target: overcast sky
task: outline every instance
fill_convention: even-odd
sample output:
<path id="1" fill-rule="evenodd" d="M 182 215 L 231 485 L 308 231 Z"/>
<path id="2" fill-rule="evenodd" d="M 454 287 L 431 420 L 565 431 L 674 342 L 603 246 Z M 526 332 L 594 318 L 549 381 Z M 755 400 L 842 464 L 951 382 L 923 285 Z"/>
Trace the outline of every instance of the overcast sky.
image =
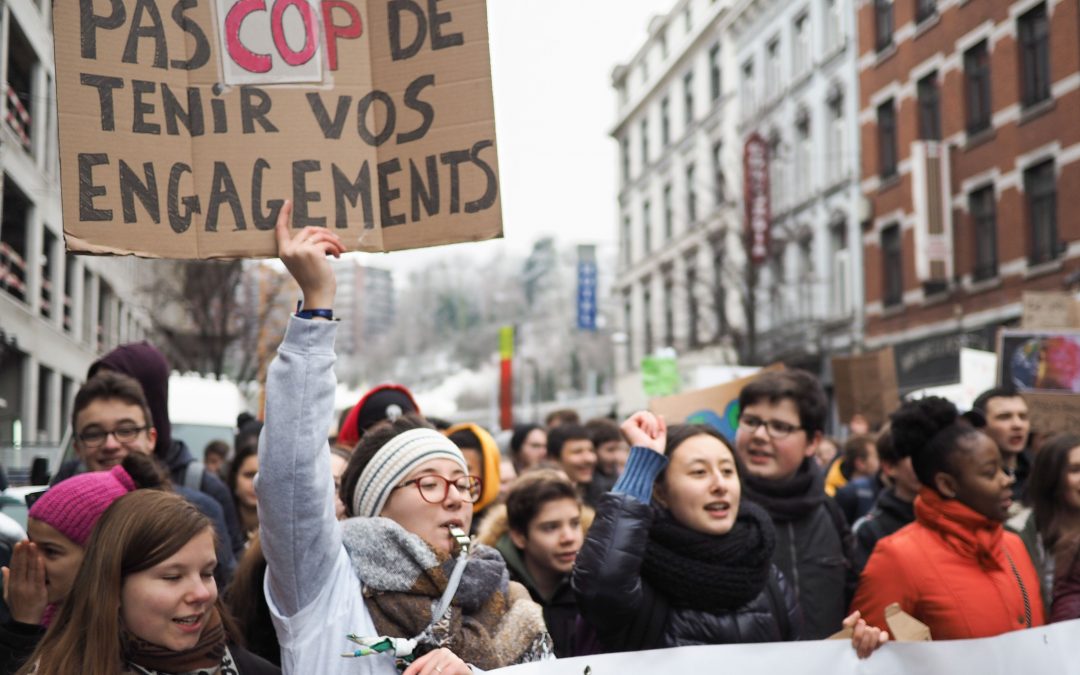
<path id="1" fill-rule="evenodd" d="M 554 234 L 560 242 L 615 244 L 617 146 L 608 134 L 615 121 L 615 94 L 609 77 L 615 65 L 627 62 L 644 42 L 650 17 L 667 12 L 676 0 L 488 0 L 488 13 L 505 240 L 501 242 L 486 242 L 387 254 L 362 254 L 365 263 L 405 272 L 431 262 L 436 257 L 465 253 L 487 259 L 503 245 L 515 253 L 527 253 L 536 237 Z"/>

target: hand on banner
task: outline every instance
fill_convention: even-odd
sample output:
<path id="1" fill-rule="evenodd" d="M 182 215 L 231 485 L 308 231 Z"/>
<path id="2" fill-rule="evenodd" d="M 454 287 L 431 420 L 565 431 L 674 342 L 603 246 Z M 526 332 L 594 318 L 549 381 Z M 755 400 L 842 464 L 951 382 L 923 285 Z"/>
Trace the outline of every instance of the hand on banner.
<path id="1" fill-rule="evenodd" d="M 632 415 L 622 423 L 621 429 L 630 445 L 648 448 L 663 455 L 665 451 L 667 427 L 663 416 L 658 416 L 648 411 L 639 411 Z"/>
<path id="2" fill-rule="evenodd" d="M 9 567 L 2 567 L 3 585 L 3 597 L 10 611 L 12 619 L 23 624 L 38 625 L 42 621 L 48 603 L 44 560 L 36 545 L 27 541 L 22 541 L 15 544 Z"/>
<path id="3" fill-rule="evenodd" d="M 325 256 L 331 255 L 338 259 L 346 250 L 338 235 L 330 230 L 320 227 L 306 227 L 292 234 L 290 228 L 292 205 L 291 200 L 286 200 L 281 209 L 276 226 L 278 255 L 303 292 L 303 307 L 310 309 L 332 309 L 336 288 L 336 278 Z"/>
<path id="4" fill-rule="evenodd" d="M 859 611 L 855 611 L 843 621 L 842 626 L 853 630 L 852 645 L 860 659 L 866 659 L 877 649 L 889 640 L 888 632 L 870 625 L 862 618 Z"/>
<path id="5" fill-rule="evenodd" d="M 402 675 L 471 675 L 471 669 L 466 663 L 451 651 L 445 648 L 440 649 L 430 652 L 417 659 L 404 671 Z"/>

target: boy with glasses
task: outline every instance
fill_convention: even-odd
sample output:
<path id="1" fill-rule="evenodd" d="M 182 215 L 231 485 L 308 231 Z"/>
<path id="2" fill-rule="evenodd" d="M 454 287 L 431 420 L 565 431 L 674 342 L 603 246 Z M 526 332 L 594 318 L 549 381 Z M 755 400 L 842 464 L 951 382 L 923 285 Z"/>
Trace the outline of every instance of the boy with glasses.
<path id="1" fill-rule="evenodd" d="M 740 394 L 739 404 L 741 412 L 736 437 L 736 451 L 744 467 L 743 486 L 744 495 L 768 510 L 776 529 L 777 541 L 772 560 L 796 590 L 803 615 L 802 635 L 806 639 L 822 639 L 839 630 L 857 581 L 853 564 L 853 540 L 845 519 L 837 506 L 824 492 L 824 477 L 813 457 L 823 436 L 828 403 L 819 381 L 803 370 L 764 373 L 744 388 Z"/>
<path id="2" fill-rule="evenodd" d="M 154 457 L 154 449 L 158 436 L 147 399 L 139 382 L 133 378 L 110 370 L 103 370 L 86 381 L 75 396 L 71 417 L 74 436 L 74 446 L 79 459 L 68 470 L 70 475 L 90 471 L 106 471 L 121 463 L 127 455 L 134 452 Z M 236 563 L 234 554 L 228 544 L 228 530 L 222 507 L 211 497 L 198 491 L 174 484 L 174 490 L 211 519 L 218 534 L 218 541 L 227 544 L 217 546 L 218 565 L 214 576 L 223 587 L 230 578 Z M 54 483 L 59 482 L 65 477 L 59 475 Z"/>

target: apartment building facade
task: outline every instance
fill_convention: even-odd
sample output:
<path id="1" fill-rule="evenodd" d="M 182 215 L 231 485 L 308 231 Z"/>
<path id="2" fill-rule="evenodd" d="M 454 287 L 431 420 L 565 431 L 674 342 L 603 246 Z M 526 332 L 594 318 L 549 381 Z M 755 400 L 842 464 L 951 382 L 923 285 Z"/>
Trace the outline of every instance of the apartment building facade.
<path id="1" fill-rule="evenodd" d="M 1 0 L 0 5 L 0 157 L 2 200 L 0 207 L 0 446 L 59 442 L 67 426 L 73 398 L 90 364 L 98 355 L 119 344 L 146 336 L 150 323 L 145 310 L 133 300 L 147 281 L 147 267 L 131 259 L 95 258 L 65 254 L 60 201 L 52 37 L 50 21 L 51 3 L 34 0 Z"/>
<path id="2" fill-rule="evenodd" d="M 648 37 L 630 61 L 615 68 L 611 79 L 618 98 L 616 121 L 611 134 L 619 144 L 619 250 L 614 293 L 620 331 L 616 345 L 616 393 L 622 409 L 644 404 L 640 368 L 642 359 L 661 350 L 675 350 L 685 386 L 693 389 L 709 366 L 738 363 L 733 334 L 740 329 L 740 276 L 731 270 L 741 268 L 740 220 L 735 211 L 736 184 L 729 179 L 728 120 L 726 113 L 733 93 L 725 91 L 725 46 L 722 37 L 722 21 L 729 3 L 722 0 L 678 0 L 667 14 L 655 17 L 648 27 Z"/>
<path id="3" fill-rule="evenodd" d="M 871 209 L 862 231 L 867 309 L 867 345 L 894 347 L 901 392 L 958 381 L 960 346 L 994 350 L 997 329 L 1019 323 L 1023 290 L 1060 290 L 1073 287 L 1080 264 L 1080 88 L 1080 4 L 1063 0 L 912 0 L 908 1 L 862 0 L 858 3 L 863 190 Z"/>
<path id="4" fill-rule="evenodd" d="M 726 22 L 726 34 L 732 49 L 738 112 L 731 147 L 738 152 L 737 161 L 752 157 L 760 166 L 743 165 L 744 180 L 759 171 L 767 177 L 757 189 L 750 180 L 743 198 L 754 201 L 751 208 L 768 210 L 748 261 L 750 269 L 753 358 L 758 363 L 784 362 L 829 378 L 828 356 L 861 348 L 863 332 L 862 254 L 859 227 L 862 199 L 859 181 L 858 88 L 857 45 L 854 0 L 740 0 L 734 3 Z M 743 209 L 747 223 L 753 222 L 749 209 Z"/>

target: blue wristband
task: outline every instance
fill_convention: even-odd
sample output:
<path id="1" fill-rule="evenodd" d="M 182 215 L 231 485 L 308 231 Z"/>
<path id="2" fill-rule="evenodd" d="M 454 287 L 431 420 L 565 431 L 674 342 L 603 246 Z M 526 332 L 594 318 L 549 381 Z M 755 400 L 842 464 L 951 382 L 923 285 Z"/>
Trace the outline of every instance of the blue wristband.
<path id="1" fill-rule="evenodd" d="M 298 311 L 294 314 L 299 318 L 310 320 L 317 317 L 328 320 L 334 320 L 333 309 L 303 309 Z"/>

